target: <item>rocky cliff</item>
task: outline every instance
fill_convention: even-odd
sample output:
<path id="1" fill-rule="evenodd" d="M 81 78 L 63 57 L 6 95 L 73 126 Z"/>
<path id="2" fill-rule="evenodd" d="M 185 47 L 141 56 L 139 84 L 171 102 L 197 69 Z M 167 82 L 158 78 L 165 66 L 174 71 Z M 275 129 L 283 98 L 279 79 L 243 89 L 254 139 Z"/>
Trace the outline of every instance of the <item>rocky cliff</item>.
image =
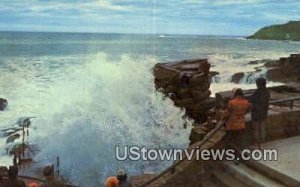
<path id="1" fill-rule="evenodd" d="M 198 122 L 205 122 L 207 114 L 209 110 L 215 103 L 209 98 L 211 93 L 209 89 L 210 87 L 210 80 L 211 76 L 210 71 L 210 65 L 206 59 L 193 59 L 191 60 L 187 60 L 176 62 L 157 64 L 154 69 L 154 74 L 156 87 L 164 93 L 173 100 L 175 105 L 186 110 L 186 114 Z"/>

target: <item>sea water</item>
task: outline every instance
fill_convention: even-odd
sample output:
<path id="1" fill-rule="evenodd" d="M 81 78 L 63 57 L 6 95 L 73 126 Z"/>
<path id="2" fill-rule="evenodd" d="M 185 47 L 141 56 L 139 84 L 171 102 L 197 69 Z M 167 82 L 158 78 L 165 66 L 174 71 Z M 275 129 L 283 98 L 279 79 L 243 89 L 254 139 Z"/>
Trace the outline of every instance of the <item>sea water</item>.
<path id="1" fill-rule="evenodd" d="M 38 146 L 40 151 L 34 158 L 42 164 L 55 164 L 57 155 L 60 157 L 60 168 L 62 176 L 81 186 L 100 186 L 106 177 L 114 174 L 116 169 L 121 168 L 126 169 L 129 175 L 161 171 L 172 163 L 172 161 L 117 161 L 115 157 L 115 147 L 136 145 L 151 148 L 187 148 L 192 120 L 184 118 L 184 112 L 173 105 L 172 101 L 156 91 L 153 82 L 152 68 L 156 63 L 195 58 L 207 58 L 212 65 L 211 69 L 221 73 L 210 87 L 213 93 L 224 90 L 230 90 L 234 87 L 251 88 L 255 86 L 252 81 L 241 81 L 239 85 L 230 83 L 231 75 L 237 72 L 252 72 L 257 65 L 248 65 L 249 60 L 274 59 L 300 51 L 300 43 L 292 42 L 246 40 L 241 37 L 167 35 L 162 36 L 158 35 L 105 34 L 60 33 L 0 32 L 0 97 L 8 99 L 9 103 L 7 110 L 0 113 L 0 128 L 8 127 L 14 124 L 19 117 L 35 116 L 30 131 L 30 143 Z M 7 156 L 5 150 L 7 146 L 4 138 L 0 138 L 1 150 L 0 165 L 7 165 L 11 164 L 12 159 Z M 182 128 L 186 123 L 188 128 Z"/>

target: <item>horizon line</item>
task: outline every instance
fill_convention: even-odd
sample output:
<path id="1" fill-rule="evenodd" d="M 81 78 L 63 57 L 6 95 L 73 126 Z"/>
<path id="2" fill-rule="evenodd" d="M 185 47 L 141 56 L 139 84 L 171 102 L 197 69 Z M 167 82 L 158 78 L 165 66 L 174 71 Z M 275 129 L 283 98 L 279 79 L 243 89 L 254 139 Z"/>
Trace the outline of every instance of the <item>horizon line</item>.
<path id="1" fill-rule="evenodd" d="M 187 36 L 211 36 L 230 37 L 245 37 L 249 35 L 230 35 L 226 34 L 222 35 L 216 34 L 198 34 L 180 33 L 129 33 L 123 32 L 125 33 L 117 32 L 92 32 L 74 31 L 35 31 L 17 30 L 0 30 L 0 32 L 19 32 L 26 33 L 24 32 L 31 33 L 52 33 L 71 34 L 119 34 L 138 35 L 168 35 Z"/>

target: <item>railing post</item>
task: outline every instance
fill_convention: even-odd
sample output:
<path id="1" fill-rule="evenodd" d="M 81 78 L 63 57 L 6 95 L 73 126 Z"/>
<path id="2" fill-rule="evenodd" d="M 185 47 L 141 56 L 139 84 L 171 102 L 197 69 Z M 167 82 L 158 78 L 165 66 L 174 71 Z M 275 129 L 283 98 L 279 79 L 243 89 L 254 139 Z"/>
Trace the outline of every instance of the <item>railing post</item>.
<path id="1" fill-rule="evenodd" d="M 60 159 L 61 158 L 57 157 L 57 168 L 56 166 L 57 170 L 57 172 L 58 178 L 60 175 L 60 168 L 59 170 L 60 164 Z"/>
<path id="2" fill-rule="evenodd" d="M 290 109 L 293 109 L 294 101 L 291 101 L 290 104 Z"/>

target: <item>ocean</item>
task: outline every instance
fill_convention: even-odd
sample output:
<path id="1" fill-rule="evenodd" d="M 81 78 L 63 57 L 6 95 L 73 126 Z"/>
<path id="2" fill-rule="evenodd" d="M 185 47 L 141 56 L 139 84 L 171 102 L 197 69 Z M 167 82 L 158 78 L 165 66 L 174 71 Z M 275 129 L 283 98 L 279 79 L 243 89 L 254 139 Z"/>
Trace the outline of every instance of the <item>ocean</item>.
<path id="1" fill-rule="evenodd" d="M 224 90 L 230 90 L 234 87 L 251 88 L 255 86 L 251 80 L 242 80 L 239 85 L 230 83 L 231 75 L 237 72 L 252 72 L 257 65 L 249 65 L 248 61 L 264 59 L 277 59 L 300 51 L 300 42 L 292 42 L 247 40 L 241 37 L 225 36 L 164 35 L 63 33 L 5 32 L 0 32 L 0 97 L 8 99 L 9 104 L 7 109 L 0 113 L 0 129 L 13 126 L 19 117 L 33 117 L 28 141 L 40 149 L 34 160 L 42 164 L 55 164 L 57 155 L 61 158 L 60 168 L 62 176 L 81 186 L 100 186 L 108 175 L 113 175 L 118 168 L 123 168 L 127 170 L 129 175 L 144 173 L 158 172 L 170 165 L 173 161 L 117 161 L 115 157 L 115 146 L 136 146 L 155 148 L 187 148 L 192 120 L 183 118 L 185 112 L 173 106 L 171 101 L 156 91 L 153 83 L 152 68 L 156 63 L 195 58 L 207 58 L 212 65 L 211 70 L 220 72 L 219 76 L 215 78 L 211 86 L 212 93 Z M 6 156 L 6 151 L 14 145 L 5 143 L 6 139 L 2 137 L 0 141 L 0 165 L 10 165 L 13 158 Z M 188 128 L 184 129 L 183 124 L 188 124 Z M 269 85 L 280 84 L 269 82 Z"/>

